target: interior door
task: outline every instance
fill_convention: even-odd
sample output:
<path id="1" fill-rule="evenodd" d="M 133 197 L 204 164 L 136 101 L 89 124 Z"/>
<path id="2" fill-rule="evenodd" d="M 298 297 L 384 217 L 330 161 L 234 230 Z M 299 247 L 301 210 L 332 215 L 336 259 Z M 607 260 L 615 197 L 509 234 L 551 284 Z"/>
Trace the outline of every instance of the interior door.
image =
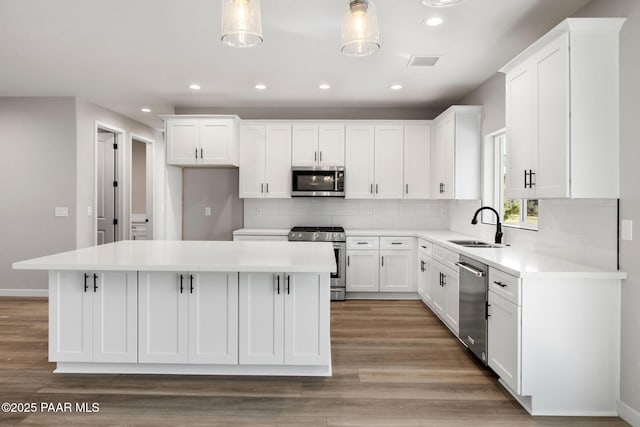
<path id="1" fill-rule="evenodd" d="M 117 148 L 114 148 L 116 140 L 116 135 L 111 132 L 99 130 L 96 143 L 97 157 L 97 228 L 97 245 L 118 241 L 117 208 L 118 187 L 115 183 L 117 180 Z"/>

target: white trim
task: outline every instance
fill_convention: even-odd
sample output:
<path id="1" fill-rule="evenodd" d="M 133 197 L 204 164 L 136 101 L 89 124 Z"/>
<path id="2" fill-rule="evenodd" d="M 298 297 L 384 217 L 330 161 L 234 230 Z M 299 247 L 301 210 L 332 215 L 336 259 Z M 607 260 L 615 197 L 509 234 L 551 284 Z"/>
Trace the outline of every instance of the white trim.
<path id="1" fill-rule="evenodd" d="M 622 419 L 630 424 L 635 427 L 640 427 L 640 412 L 634 409 L 628 405 L 621 401 L 617 401 L 617 410 L 619 415 Z"/>
<path id="2" fill-rule="evenodd" d="M 48 289 L 0 289 L 0 297 L 48 297 Z"/>
<path id="3" fill-rule="evenodd" d="M 97 188 L 98 160 L 98 153 L 96 148 L 98 141 L 98 129 L 100 128 L 112 132 L 116 135 L 116 143 L 123 148 L 122 152 L 118 154 L 117 165 L 117 180 L 123 189 L 126 183 L 123 175 L 124 163 L 125 134 L 126 134 L 125 130 L 104 122 L 96 120 L 94 122 L 94 141 L 93 145 L 94 157 L 94 194 L 93 215 L 94 219 L 93 232 L 93 246 L 97 245 L 97 198 L 98 192 Z M 125 200 L 123 192 L 122 190 L 119 211 L 120 216 L 123 216 L 124 212 L 123 208 Z M 120 227 L 120 236 L 121 240 L 125 239 L 124 227 Z"/>
<path id="4" fill-rule="evenodd" d="M 150 233 L 153 239 L 155 239 L 155 233 L 154 233 L 156 218 L 156 198 L 155 193 L 156 189 L 155 180 L 155 140 L 133 133 L 129 133 L 129 143 L 128 152 L 130 161 L 128 163 L 129 168 L 128 173 L 132 184 L 132 164 L 133 160 L 132 149 L 134 140 L 142 142 L 147 145 L 146 156 L 151 156 L 150 162 L 147 158 L 146 165 L 148 170 L 149 164 L 151 169 L 146 171 L 147 189 L 147 200 L 150 196 L 152 200 L 151 207 L 152 211 L 150 215 L 152 219 L 151 223 L 152 229 Z M 128 230 L 131 230 L 132 224 L 132 189 L 130 184 L 127 189 L 129 201 L 128 210 Z M 149 187 L 151 188 L 151 192 L 149 192 Z"/>
<path id="5" fill-rule="evenodd" d="M 422 300 L 421 296 L 416 292 L 346 292 L 346 300 L 414 300 Z"/>
<path id="6" fill-rule="evenodd" d="M 163 374 L 186 375 L 214 375 L 289 376 L 332 376 L 332 371 L 331 365 L 311 366 L 279 365 L 217 365 L 195 364 L 164 364 L 142 363 L 91 363 L 69 362 L 58 362 L 54 373 L 81 373 L 104 374 Z"/>

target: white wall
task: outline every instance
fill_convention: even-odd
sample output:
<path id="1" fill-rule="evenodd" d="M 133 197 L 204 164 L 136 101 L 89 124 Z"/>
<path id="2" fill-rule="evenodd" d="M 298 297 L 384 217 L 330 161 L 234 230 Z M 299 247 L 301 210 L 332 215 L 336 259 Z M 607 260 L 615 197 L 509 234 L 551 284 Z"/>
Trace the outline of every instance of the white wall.
<path id="1" fill-rule="evenodd" d="M 88 215 L 88 207 L 94 205 L 94 178 L 95 172 L 94 153 L 95 149 L 94 136 L 96 122 L 107 124 L 125 131 L 124 146 L 120 148 L 129 153 L 130 133 L 154 141 L 154 156 L 155 160 L 154 177 L 155 190 L 154 199 L 155 210 L 153 236 L 157 239 L 174 239 L 179 238 L 180 232 L 179 211 L 181 207 L 181 174 L 178 168 L 166 166 L 165 157 L 164 141 L 162 132 L 97 105 L 78 99 L 76 103 L 77 131 L 77 152 L 76 156 L 77 166 L 77 192 L 76 196 L 77 209 L 76 244 L 78 248 L 94 245 L 94 223 L 95 217 Z M 125 198 L 125 212 L 129 209 L 128 198 Z M 126 214 L 122 221 L 128 225 L 128 218 Z M 124 165 L 125 170 L 129 170 L 129 162 Z M 128 185 L 125 178 L 124 187 Z"/>
<path id="2" fill-rule="evenodd" d="M 16 261 L 74 249 L 75 241 L 76 200 L 75 195 L 76 166 L 75 159 L 76 139 L 75 116 L 75 99 L 70 97 L 28 98 L 0 98 L 0 181 L 1 185 L 0 196 L 1 203 L 0 216 L 0 295 L 12 295 L 11 289 L 47 289 L 47 272 L 12 270 L 10 265 Z M 67 207 L 70 214 L 66 217 L 54 217 L 54 207 Z"/>
<path id="3" fill-rule="evenodd" d="M 379 228 L 403 230 L 410 229 L 446 229 L 448 225 L 447 202 L 436 201 L 390 200 L 362 200 L 294 198 L 285 200 L 267 199 L 244 199 L 244 228 L 290 228 L 294 226 L 342 226 L 347 229 L 375 229 Z"/>
<path id="4" fill-rule="evenodd" d="M 633 220 L 637 230 L 640 226 L 640 169 L 637 164 L 640 157 L 640 127 L 638 123 L 640 116 L 640 52 L 638 45 L 640 38 L 640 2 L 636 0 L 594 0 L 578 12 L 575 16 L 592 17 L 600 16 L 611 17 L 628 17 L 621 31 L 620 57 L 621 75 L 621 194 L 620 202 L 621 218 Z M 623 405 L 623 416 L 635 425 L 640 426 L 640 341 L 637 334 L 640 328 L 640 237 L 637 231 L 633 241 L 620 241 L 620 252 L 621 270 L 628 272 L 628 279 L 623 282 L 622 293 L 622 317 L 621 398 Z"/>

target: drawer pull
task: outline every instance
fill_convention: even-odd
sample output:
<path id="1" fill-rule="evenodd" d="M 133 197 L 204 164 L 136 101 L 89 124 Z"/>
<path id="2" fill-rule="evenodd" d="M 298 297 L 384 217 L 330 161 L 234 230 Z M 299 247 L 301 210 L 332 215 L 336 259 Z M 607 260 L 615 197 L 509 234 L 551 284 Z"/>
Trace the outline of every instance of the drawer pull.
<path id="1" fill-rule="evenodd" d="M 369 243 L 367 242 L 357 242 L 357 245 L 366 245 Z"/>
<path id="2" fill-rule="evenodd" d="M 392 245 L 401 245 L 404 243 L 400 242 L 391 242 Z"/>
<path id="3" fill-rule="evenodd" d="M 507 284 L 499 281 L 494 281 L 493 283 L 499 286 L 505 288 L 503 287 L 507 287 Z"/>

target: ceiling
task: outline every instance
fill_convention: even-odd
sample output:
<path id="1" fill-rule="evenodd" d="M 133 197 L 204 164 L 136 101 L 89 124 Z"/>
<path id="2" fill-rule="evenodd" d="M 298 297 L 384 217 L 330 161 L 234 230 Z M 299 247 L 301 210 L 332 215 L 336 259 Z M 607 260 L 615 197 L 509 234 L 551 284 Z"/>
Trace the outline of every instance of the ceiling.
<path id="1" fill-rule="evenodd" d="M 456 101 L 490 77 L 505 63 L 564 18 L 580 8 L 590 0 L 466 0 L 459 6 L 443 9 L 428 8 L 418 0 L 374 0 L 378 8 L 381 49 L 370 57 L 359 58 L 345 57 L 340 52 L 340 14 L 347 0 L 262 0 L 264 44 L 248 49 L 229 48 L 220 42 L 220 0 L 0 0 L 0 96 L 78 96 L 155 127 L 161 126 L 156 114 L 172 113 L 175 107 L 350 107 L 421 108 L 444 107 Z M 415 55 L 443 55 L 433 68 L 407 68 L 408 57 Z M 432 14 L 442 16 L 446 22 L 438 27 L 426 27 L 421 21 Z M 197 93 L 187 87 L 195 81 L 203 87 Z M 320 83 L 330 83 L 331 89 L 324 91 L 317 89 Z M 397 83 L 403 85 L 403 90 L 391 91 L 389 86 Z M 268 89 L 258 92 L 253 86 L 263 82 Z M 141 113 L 141 107 L 150 107 L 152 113 Z"/>

